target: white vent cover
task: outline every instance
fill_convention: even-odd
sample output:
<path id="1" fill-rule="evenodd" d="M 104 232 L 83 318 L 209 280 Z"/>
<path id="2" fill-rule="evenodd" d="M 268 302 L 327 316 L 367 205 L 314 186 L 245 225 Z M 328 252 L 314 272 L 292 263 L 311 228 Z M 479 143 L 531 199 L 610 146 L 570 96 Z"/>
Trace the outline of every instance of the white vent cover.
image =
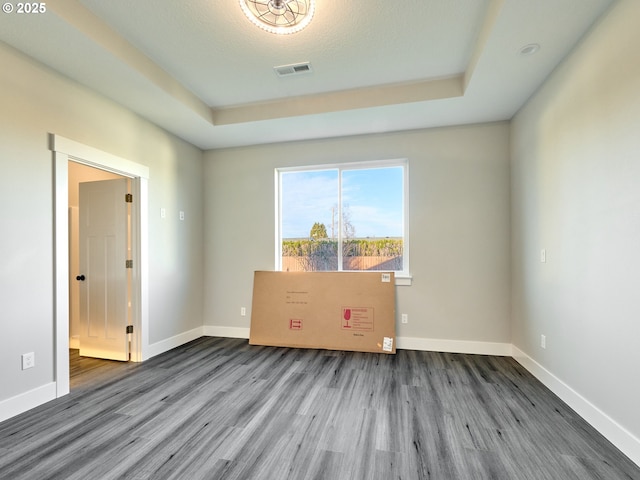
<path id="1" fill-rule="evenodd" d="M 274 67 L 274 70 L 278 76 L 282 77 L 287 76 L 304 74 L 312 72 L 311 66 L 309 62 L 287 65 L 278 66 Z"/>

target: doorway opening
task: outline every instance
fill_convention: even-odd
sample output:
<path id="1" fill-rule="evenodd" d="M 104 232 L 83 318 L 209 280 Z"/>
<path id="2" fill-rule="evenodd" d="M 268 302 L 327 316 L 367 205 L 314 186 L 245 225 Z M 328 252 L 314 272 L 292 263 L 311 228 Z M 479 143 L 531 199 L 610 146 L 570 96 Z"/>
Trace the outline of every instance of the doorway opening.
<path id="1" fill-rule="evenodd" d="M 80 349 L 69 348 L 69 353 L 70 391 L 73 392 L 80 390 L 90 390 L 128 375 L 137 368 L 141 364 L 132 362 L 125 362 L 80 356 Z"/>
<path id="2" fill-rule="evenodd" d="M 104 242 L 86 242 L 87 226 L 80 227 L 80 216 L 86 217 L 91 206 L 86 203 L 92 199 L 80 194 L 81 189 L 95 185 L 108 184 L 114 180 L 120 180 L 126 187 L 126 192 L 130 194 L 130 181 L 127 177 L 70 160 L 68 167 L 69 196 L 69 348 L 80 350 L 79 355 L 97 358 L 116 358 L 120 360 L 129 360 L 129 345 L 123 345 L 121 341 L 117 346 L 120 351 L 115 356 L 109 352 L 103 354 L 90 346 L 91 340 L 83 342 L 81 349 L 81 337 L 87 338 L 89 327 L 93 325 L 88 316 L 92 310 L 99 316 L 100 335 L 104 336 L 110 324 L 130 325 L 131 313 L 131 279 L 130 270 L 126 270 L 123 262 L 119 265 L 113 265 L 120 270 L 111 281 L 105 281 L 106 269 L 101 268 L 100 291 L 88 287 L 94 278 L 86 278 L 90 252 L 85 252 L 81 259 L 81 250 L 87 250 L 87 244 Z M 123 204 L 117 206 L 126 213 L 126 220 L 123 214 L 117 216 L 123 224 L 116 233 L 120 233 L 118 240 L 126 243 L 126 259 L 131 258 L 131 216 L 123 195 L 118 200 Z M 89 295 L 92 291 L 104 297 L 108 301 L 89 302 Z M 104 210 L 111 210 L 110 205 L 102 206 L 98 204 L 99 214 L 104 215 Z M 121 302 L 126 306 L 126 313 L 117 308 Z M 124 244 L 120 249 L 112 249 L 123 255 Z M 125 317 L 110 321 L 109 316 Z M 117 297 L 117 301 L 111 303 L 107 299 Z M 98 252 L 103 258 L 108 251 L 104 251 Z M 98 303 L 97 308 L 92 308 L 93 303 Z M 102 197 L 97 201 L 110 200 Z"/>
<path id="3" fill-rule="evenodd" d="M 147 358 L 148 346 L 148 262 L 147 254 L 148 234 L 148 187 L 149 169 L 145 166 L 57 135 L 50 134 L 50 149 L 53 153 L 54 187 L 54 240 L 55 302 L 55 343 L 56 347 L 55 370 L 56 396 L 60 397 L 69 393 L 70 385 L 69 349 L 70 343 L 70 280 L 71 272 L 69 266 L 70 237 L 69 232 L 69 169 L 71 164 L 79 164 L 123 177 L 128 179 L 133 200 L 131 207 L 131 308 L 131 324 L 133 332 L 129 333 L 131 362 L 141 362 Z"/>

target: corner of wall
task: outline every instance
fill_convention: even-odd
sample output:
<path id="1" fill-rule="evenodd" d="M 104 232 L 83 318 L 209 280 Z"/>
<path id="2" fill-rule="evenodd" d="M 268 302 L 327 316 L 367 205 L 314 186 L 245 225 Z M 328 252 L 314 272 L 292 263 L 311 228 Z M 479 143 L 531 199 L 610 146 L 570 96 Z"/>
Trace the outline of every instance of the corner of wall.
<path id="1" fill-rule="evenodd" d="M 513 344 L 513 358 L 519 363 L 555 394 L 634 462 L 640 466 L 640 440 L 600 409 L 543 366 Z"/>

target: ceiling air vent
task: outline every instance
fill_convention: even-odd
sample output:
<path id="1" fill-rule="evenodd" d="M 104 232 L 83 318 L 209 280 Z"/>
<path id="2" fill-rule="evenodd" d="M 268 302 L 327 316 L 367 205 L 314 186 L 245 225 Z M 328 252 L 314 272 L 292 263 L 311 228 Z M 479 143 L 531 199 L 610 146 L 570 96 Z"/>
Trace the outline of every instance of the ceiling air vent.
<path id="1" fill-rule="evenodd" d="M 274 70 L 278 76 L 282 77 L 287 76 L 298 75 L 312 72 L 311 66 L 309 62 L 302 63 L 289 65 L 278 66 L 274 67 Z"/>

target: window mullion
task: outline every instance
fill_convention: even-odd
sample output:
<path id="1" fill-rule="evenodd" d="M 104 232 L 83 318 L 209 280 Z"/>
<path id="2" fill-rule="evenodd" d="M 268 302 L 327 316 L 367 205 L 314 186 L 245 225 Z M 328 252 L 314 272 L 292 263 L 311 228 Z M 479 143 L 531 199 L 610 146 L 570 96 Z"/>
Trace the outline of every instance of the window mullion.
<path id="1" fill-rule="evenodd" d="M 276 248 L 275 252 L 276 262 L 276 270 L 281 272 L 282 268 L 283 243 L 282 232 L 282 193 L 281 189 L 282 183 L 282 172 L 276 169 L 275 174 L 275 222 Z"/>
<path id="2" fill-rule="evenodd" d="M 343 259 L 342 255 L 343 249 L 343 221 L 342 198 L 342 169 L 338 167 L 338 240 L 337 249 L 338 267 L 338 271 L 343 271 Z"/>

